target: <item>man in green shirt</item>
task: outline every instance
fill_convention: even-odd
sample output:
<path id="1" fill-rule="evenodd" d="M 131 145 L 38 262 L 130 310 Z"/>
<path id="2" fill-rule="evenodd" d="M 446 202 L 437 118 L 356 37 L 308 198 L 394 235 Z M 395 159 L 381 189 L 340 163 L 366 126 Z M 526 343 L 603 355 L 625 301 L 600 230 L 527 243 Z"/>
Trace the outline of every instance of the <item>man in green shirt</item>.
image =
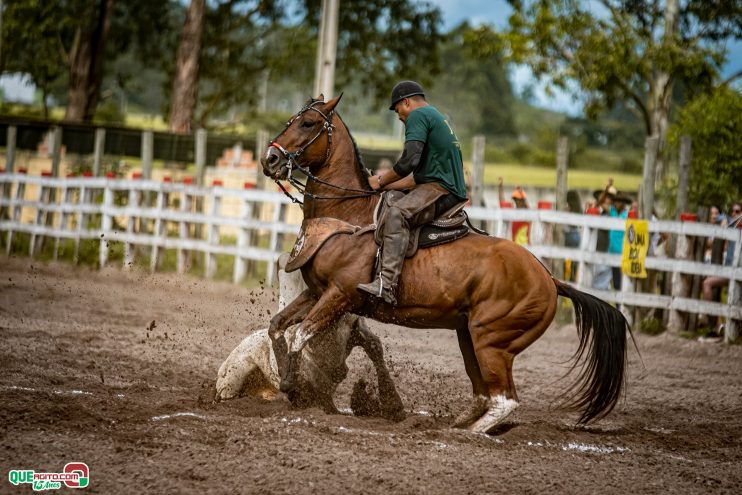
<path id="1" fill-rule="evenodd" d="M 454 132 L 444 115 L 426 101 L 423 88 L 415 81 L 401 81 L 392 90 L 390 110 L 394 110 L 405 125 L 405 144 L 403 154 L 392 169 L 369 177 L 369 184 L 375 190 L 410 190 L 404 197 L 390 203 L 386 221 L 380 226 L 383 242 L 380 275 L 369 284 L 359 284 L 358 289 L 380 298 L 392 305 L 396 305 L 395 291 L 402 267 L 411 229 L 429 222 L 458 203 L 466 200 L 466 190 L 460 145 Z"/>

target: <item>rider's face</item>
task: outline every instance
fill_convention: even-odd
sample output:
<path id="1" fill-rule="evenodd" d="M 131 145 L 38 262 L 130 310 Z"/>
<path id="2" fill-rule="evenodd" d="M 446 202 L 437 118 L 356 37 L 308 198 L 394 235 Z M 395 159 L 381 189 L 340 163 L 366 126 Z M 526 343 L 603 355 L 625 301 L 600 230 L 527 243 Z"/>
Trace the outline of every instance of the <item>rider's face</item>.
<path id="1" fill-rule="evenodd" d="M 409 114 L 411 111 L 410 99 L 406 98 L 396 104 L 394 111 L 397 113 L 399 120 L 405 123 Z"/>

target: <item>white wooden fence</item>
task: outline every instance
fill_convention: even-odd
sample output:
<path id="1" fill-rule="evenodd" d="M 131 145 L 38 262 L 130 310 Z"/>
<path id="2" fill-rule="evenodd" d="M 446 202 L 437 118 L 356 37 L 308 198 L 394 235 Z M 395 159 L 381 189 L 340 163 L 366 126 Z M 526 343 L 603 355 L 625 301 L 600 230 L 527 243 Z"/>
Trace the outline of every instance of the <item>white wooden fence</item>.
<path id="1" fill-rule="evenodd" d="M 0 219 L 0 231 L 5 232 L 6 252 L 10 252 L 14 234 L 21 233 L 30 234 L 29 253 L 32 257 L 38 252 L 39 240 L 43 237 L 54 239 L 54 255 L 56 259 L 60 239 L 74 239 L 74 255 L 77 259 L 81 239 L 95 239 L 99 240 L 99 262 L 102 267 L 108 263 L 110 242 L 122 242 L 124 246 L 123 265 L 127 267 L 133 264 L 137 246 L 150 248 L 150 268 L 155 270 L 163 250 L 177 250 L 177 270 L 184 273 L 188 268 L 190 256 L 194 253 L 202 253 L 205 276 L 211 278 L 217 272 L 216 256 L 220 254 L 235 257 L 233 279 L 237 283 L 245 278 L 248 261 L 267 262 L 267 279 L 272 281 L 275 261 L 280 255 L 284 234 L 298 234 L 299 226 L 285 222 L 290 200 L 281 193 L 247 189 L 243 190 L 150 181 L 84 177 L 80 178 L 31 177 L 24 174 L 0 174 L 0 207 L 8 212 L 7 219 Z M 236 231 L 236 245 L 223 243 L 222 230 Z M 258 205 L 269 205 L 271 209 L 263 211 L 263 219 L 253 219 L 253 209 Z M 225 200 L 240 205 L 229 212 L 222 211 Z M 259 246 L 260 237 L 268 237 L 267 246 Z M 35 188 L 35 194 L 27 191 Z"/>
<path id="2" fill-rule="evenodd" d="M 287 212 L 296 207 L 281 193 L 246 189 L 242 190 L 149 181 L 100 178 L 54 178 L 0 173 L 0 208 L 7 213 L 0 220 L 0 231 L 5 233 L 6 250 L 10 252 L 14 234 L 22 233 L 30 235 L 29 254 L 34 255 L 42 238 L 53 239 L 55 257 L 61 239 L 74 239 L 76 255 L 82 239 L 97 239 L 99 243 L 99 262 L 101 266 L 108 264 L 109 242 L 122 242 L 124 246 L 123 266 L 131 265 L 138 249 L 149 249 L 150 267 L 154 272 L 164 249 L 177 251 L 177 271 L 186 271 L 192 253 L 202 254 L 206 277 L 216 273 L 216 254 L 234 257 L 233 280 L 238 282 L 245 278 L 248 261 L 267 262 L 267 279 L 272 281 L 275 261 L 283 249 L 283 237 L 297 235 L 300 215 L 294 214 L 295 222 L 287 222 Z M 727 319 L 725 335 L 728 341 L 736 340 L 742 318 L 742 229 L 722 228 L 700 223 L 665 221 L 650 222 L 650 231 L 674 235 L 679 246 L 685 246 L 695 237 L 724 239 L 735 243 L 732 267 L 680 259 L 647 257 L 647 269 L 673 274 L 673 295 L 640 292 L 631 278 L 625 277 L 621 292 L 592 289 L 591 265 L 621 266 L 621 255 L 595 252 L 598 230 L 625 230 L 625 220 L 545 210 L 501 209 L 470 207 L 468 211 L 470 219 L 483 222 L 492 235 L 509 238 L 511 221 L 531 222 L 531 251 L 542 260 L 573 260 L 577 265 L 577 287 L 605 300 L 620 304 L 627 317 L 632 318 L 628 307 L 660 308 L 672 311 L 671 324 L 677 326 L 687 312 L 719 316 Z M 687 294 L 688 278 L 694 276 L 721 276 L 729 280 L 726 304 L 693 299 Z M 581 244 L 578 249 L 552 245 L 550 231 L 554 225 L 575 226 L 581 228 Z M 236 233 L 236 244 L 230 245 L 222 242 L 225 229 Z M 261 219 L 253 219 L 253 209 L 259 205 L 264 210 Z M 223 209 L 225 202 L 238 203 L 238 208 Z M 260 245 L 259 236 L 269 240 Z M 33 187 L 36 193 L 29 199 Z"/>

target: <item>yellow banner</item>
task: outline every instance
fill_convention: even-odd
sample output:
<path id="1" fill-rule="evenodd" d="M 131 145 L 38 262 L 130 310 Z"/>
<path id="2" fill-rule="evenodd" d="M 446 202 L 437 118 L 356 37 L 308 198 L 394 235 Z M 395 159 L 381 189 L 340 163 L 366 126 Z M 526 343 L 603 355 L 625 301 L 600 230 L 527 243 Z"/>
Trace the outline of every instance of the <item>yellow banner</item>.
<path id="1" fill-rule="evenodd" d="M 622 256 L 622 273 L 633 278 L 646 278 L 647 276 L 645 265 L 646 256 L 648 251 L 649 243 L 648 221 L 644 220 L 628 219 L 626 223 Z"/>

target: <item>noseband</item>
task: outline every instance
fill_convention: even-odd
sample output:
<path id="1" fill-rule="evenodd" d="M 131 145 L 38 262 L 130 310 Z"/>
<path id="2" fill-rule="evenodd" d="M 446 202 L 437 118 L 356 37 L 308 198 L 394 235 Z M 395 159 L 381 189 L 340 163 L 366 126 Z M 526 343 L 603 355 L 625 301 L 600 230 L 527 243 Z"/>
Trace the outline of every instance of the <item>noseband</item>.
<path id="1" fill-rule="evenodd" d="M 288 121 L 284 130 L 270 142 L 269 147 L 277 149 L 287 161 L 289 166 L 289 172 L 287 178 L 288 182 L 296 187 L 304 196 L 308 196 L 313 199 L 326 200 L 348 199 L 366 197 L 379 194 L 377 191 L 348 188 L 330 183 L 316 176 L 306 167 L 301 165 L 298 159 L 323 133 L 327 131 L 328 139 L 325 157 L 322 167 L 326 166 L 332 151 L 332 138 L 334 126 L 332 120 L 334 113 L 334 109 L 326 114 L 314 106 L 323 101 L 314 101 L 304 107 Z M 298 149 L 292 152 L 289 151 L 275 141 L 283 135 L 296 119 L 306 112 L 311 110 L 317 112 L 322 116 L 324 123 L 315 136 Z M 306 190 L 309 180 L 343 191 L 356 193 L 360 194 L 337 196 L 318 196 Z M 295 203 L 302 205 L 304 204 L 288 192 L 278 179 L 274 179 L 285 194 Z M 307 177 L 307 184 L 301 183 L 291 175 L 296 169 Z"/>

